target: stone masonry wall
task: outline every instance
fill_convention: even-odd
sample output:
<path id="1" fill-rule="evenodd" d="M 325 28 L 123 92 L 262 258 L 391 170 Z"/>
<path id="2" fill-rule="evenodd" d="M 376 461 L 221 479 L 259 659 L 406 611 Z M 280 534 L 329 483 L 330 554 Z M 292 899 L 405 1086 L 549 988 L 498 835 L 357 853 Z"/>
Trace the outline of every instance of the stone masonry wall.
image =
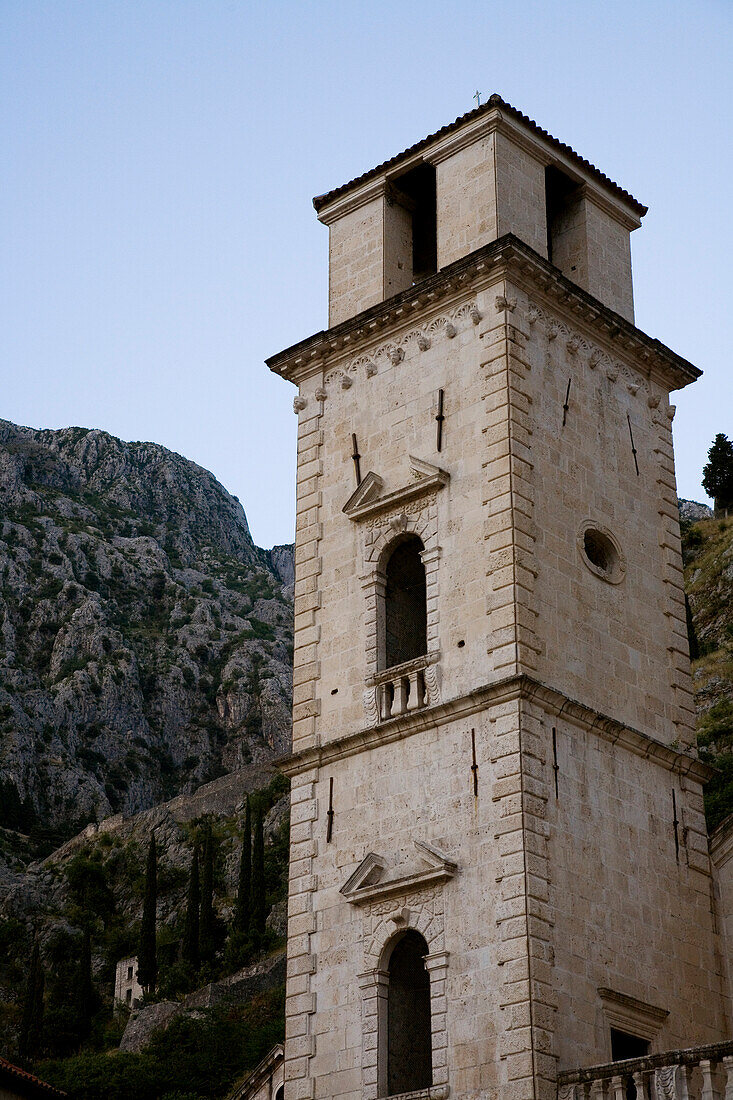
<path id="1" fill-rule="evenodd" d="M 495 134 L 490 134 L 436 162 L 437 218 L 437 253 L 439 269 L 498 237 L 497 206 L 495 170 Z"/>
<path id="2" fill-rule="evenodd" d="M 382 194 L 333 222 L 329 227 L 329 324 L 333 326 L 384 299 L 384 195 Z"/>
<path id="3" fill-rule="evenodd" d="M 675 497 L 668 394 L 659 383 L 649 379 L 610 341 L 603 341 L 538 297 L 516 289 L 506 292 L 516 305 L 512 318 L 524 346 L 531 408 L 531 442 L 529 450 L 534 586 L 530 606 L 536 618 L 541 647 L 536 666 L 539 678 L 569 695 L 668 744 L 689 745 L 693 742 L 692 715 Z M 585 524 L 608 533 L 619 545 L 625 571 L 619 583 L 610 583 L 589 570 L 582 547 Z"/>
<path id="4" fill-rule="evenodd" d="M 533 156 L 507 135 L 500 132 L 496 138 L 496 181 L 498 201 L 498 235 L 512 233 L 528 244 L 543 257 L 547 257 L 547 229 L 545 199 L 545 161 Z"/>
<path id="5" fill-rule="evenodd" d="M 365 586 L 377 564 L 370 560 L 372 539 L 390 530 L 389 517 L 356 524 L 342 510 L 356 486 L 352 454 L 352 432 L 357 435 L 363 477 L 372 470 L 383 479 L 385 493 L 412 483 L 411 455 L 451 471 L 451 485 L 435 494 L 429 507 L 419 500 L 411 513 L 421 531 L 425 522 L 434 534 L 430 549 L 440 552 L 436 567 L 440 591 L 440 608 L 428 606 L 428 630 L 435 629 L 441 641 L 440 671 L 445 691 L 456 695 L 486 682 L 490 672 L 487 613 L 494 607 L 494 596 L 487 597 L 484 541 L 483 398 L 487 386 L 480 369 L 484 317 L 496 320 L 495 291 L 485 291 L 477 298 L 466 295 L 425 317 L 419 330 L 408 324 L 391 338 L 336 362 L 324 375 L 301 386 L 300 436 L 296 602 L 294 746 L 314 734 L 316 710 L 322 743 L 366 725 L 363 695 L 373 641 L 368 634 Z M 437 390 L 445 392 L 443 449 L 437 452 Z M 475 305 L 481 318 L 476 324 L 469 313 Z M 429 346 L 421 351 L 417 336 L 423 336 Z"/>
<path id="6" fill-rule="evenodd" d="M 702 811 L 701 787 L 585 729 L 533 706 L 529 710 L 544 743 L 548 764 L 552 764 L 552 728 L 556 729 L 557 759 L 557 796 L 552 786 L 547 806 L 550 897 L 554 919 L 552 942 L 558 1007 L 555 1035 L 559 1071 L 611 1060 L 610 1025 L 603 1012 L 598 990 L 606 988 L 666 1010 L 669 1014 L 651 1045 L 654 1052 L 721 1041 L 729 1036 L 721 944 L 712 913 L 709 861 L 684 828 L 684 820 Z M 675 846 L 673 790 L 677 801 L 679 856 Z"/>
<path id="7" fill-rule="evenodd" d="M 465 722 L 435 728 L 390 746 L 353 756 L 321 771 L 315 792 L 320 815 L 314 825 L 318 875 L 310 940 L 313 967 L 308 994 L 315 997 L 315 1014 L 310 1017 L 314 1054 L 307 1067 L 287 1050 L 289 1081 L 308 1071 L 315 1077 L 315 1097 L 377 1097 L 377 997 L 380 962 L 386 943 L 404 925 L 418 929 L 428 942 L 433 1008 L 434 1086 L 449 1086 L 454 1096 L 494 1089 L 498 1082 L 525 1082 L 523 1095 L 527 1095 L 526 1016 L 521 1007 L 529 991 L 518 987 L 523 940 L 518 931 L 524 905 L 518 903 L 514 863 L 522 844 L 515 835 L 518 824 L 513 783 L 507 784 L 507 741 L 517 750 L 517 704 L 511 702 L 476 720 L 476 739 L 481 781 L 479 798 L 473 797 L 470 728 Z M 345 899 L 339 889 L 369 851 L 386 858 L 385 880 L 425 869 L 426 865 L 413 845 L 415 840 L 429 842 L 458 863 L 458 873 L 446 884 L 415 886 L 358 907 Z M 333 840 L 326 844 L 326 814 L 331 776 L 335 782 Z M 305 1082 L 292 1096 L 307 1095 Z M 502 887 L 504 870 L 510 875 Z"/>
<path id="8" fill-rule="evenodd" d="M 630 242 L 629 231 L 586 195 L 584 201 L 585 223 L 587 247 L 587 281 L 575 280 L 592 294 L 629 321 L 634 322 L 634 310 Z"/>

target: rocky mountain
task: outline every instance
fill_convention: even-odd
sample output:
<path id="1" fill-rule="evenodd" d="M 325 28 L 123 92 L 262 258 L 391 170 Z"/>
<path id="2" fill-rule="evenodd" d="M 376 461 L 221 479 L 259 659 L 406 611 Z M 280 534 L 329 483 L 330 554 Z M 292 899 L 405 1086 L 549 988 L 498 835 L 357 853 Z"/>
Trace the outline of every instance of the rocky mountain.
<path id="1" fill-rule="evenodd" d="M 681 522 L 685 584 L 690 611 L 689 626 L 692 667 L 697 713 L 697 741 L 701 757 L 716 767 L 718 773 L 706 789 L 706 814 L 710 831 L 733 811 L 733 518 L 715 518 L 708 508 L 703 515 L 686 513 L 684 506 L 687 502 L 681 502 Z"/>
<path id="2" fill-rule="evenodd" d="M 97 429 L 35 430 L 0 421 L 0 826 L 54 842 L 74 834 L 84 824 L 120 812 L 132 814 L 247 764 L 265 762 L 287 749 L 290 731 L 293 552 L 289 545 L 265 551 L 254 546 L 242 506 L 203 468 L 155 444 L 123 442 Z"/>

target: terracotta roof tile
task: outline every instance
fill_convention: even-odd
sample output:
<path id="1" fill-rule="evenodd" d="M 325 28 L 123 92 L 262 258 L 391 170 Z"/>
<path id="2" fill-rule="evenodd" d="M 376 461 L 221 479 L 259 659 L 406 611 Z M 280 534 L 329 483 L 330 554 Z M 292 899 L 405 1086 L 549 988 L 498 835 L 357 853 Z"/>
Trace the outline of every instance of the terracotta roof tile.
<path id="1" fill-rule="evenodd" d="M 586 159 L 582 157 L 569 146 L 551 135 L 530 118 L 506 102 L 497 94 L 493 94 L 486 103 L 459 117 L 410 147 L 345 184 L 313 199 L 313 204 L 317 212 L 344 193 L 395 166 L 401 161 L 419 152 L 433 142 L 455 130 L 465 123 L 475 119 L 485 112 L 498 108 L 522 123 L 534 133 L 542 137 L 553 147 L 592 175 L 600 183 L 628 204 L 640 216 L 645 216 L 648 208 L 640 203 L 629 193 L 613 181 Z"/>
<path id="2" fill-rule="evenodd" d="M 7 1083 L 17 1086 L 21 1091 L 17 1095 L 27 1097 L 67 1097 L 66 1093 L 58 1089 L 25 1070 L 0 1057 L 0 1084 Z"/>

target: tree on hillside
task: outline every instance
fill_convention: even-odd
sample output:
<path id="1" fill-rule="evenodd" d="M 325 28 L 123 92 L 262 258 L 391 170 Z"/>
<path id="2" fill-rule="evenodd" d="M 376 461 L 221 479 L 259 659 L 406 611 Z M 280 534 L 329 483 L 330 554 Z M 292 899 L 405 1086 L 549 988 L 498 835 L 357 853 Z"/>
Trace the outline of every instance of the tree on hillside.
<path id="1" fill-rule="evenodd" d="M 252 846 L 251 808 L 248 795 L 245 800 L 245 813 L 243 843 L 240 861 L 238 885 L 234 916 L 234 929 L 239 932 L 245 932 L 249 929 L 251 904 Z"/>
<path id="2" fill-rule="evenodd" d="M 138 952 L 138 981 L 145 992 L 153 991 L 156 987 L 157 979 L 156 911 L 157 907 L 157 853 L 154 832 L 150 839 L 147 858 L 143 909 Z"/>
<path id="3" fill-rule="evenodd" d="M 727 514 L 728 510 L 733 508 L 733 441 L 729 440 L 726 435 L 718 432 L 708 452 L 708 462 L 703 469 L 702 485 L 707 495 L 714 500 L 716 512 L 721 511 Z"/>
<path id="4" fill-rule="evenodd" d="M 690 659 L 693 661 L 700 657 L 700 647 L 688 596 L 685 592 L 685 604 L 686 620 Z"/>
<path id="5" fill-rule="evenodd" d="M 204 961 L 210 961 L 213 956 L 215 947 L 214 940 L 213 881 L 213 871 L 214 859 L 211 827 L 208 822 L 205 827 L 204 836 L 201 885 L 199 936 L 199 951 L 200 959 Z"/>
<path id="6" fill-rule="evenodd" d="M 252 870 L 252 889 L 251 928 L 257 934 L 264 934 L 267 913 L 265 887 L 264 848 L 264 827 L 262 811 L 258 809 L 255 816 Z"/>
<path id="7" fill-rule="evenodd" d="M 33 943 L 23 1004 L 18 1046 L 19 1056 L 22 1061 L 33 1058 L 39 1053 L 43 1021 L 45 976 L 40 956 L 41 955 L 37 936 Z"/>
<path id="8" fill-rule="evenodd" d="M 75 1005 L 78 1025 L 77 1030 L 80 1045 L 89 1037 L 95 1008 L 95 994 L 92 975 L 90 922 L 87 915 L 84 921 L 82 948 L 79 960 L 75 985 Z"/>
<path id="9" fill-rule="evenodd" d="M 182 958 L 195 969 L 199 968 L 199 913 L 200 899 L 199 876 L 199 855 L 198 840 L 194 845 L 189 883 L 182 950 Z"/>

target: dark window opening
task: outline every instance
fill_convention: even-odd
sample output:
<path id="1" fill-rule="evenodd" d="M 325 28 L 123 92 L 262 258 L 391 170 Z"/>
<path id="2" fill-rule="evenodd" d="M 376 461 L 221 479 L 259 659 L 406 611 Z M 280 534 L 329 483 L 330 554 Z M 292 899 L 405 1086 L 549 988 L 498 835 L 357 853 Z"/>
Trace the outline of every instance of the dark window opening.
<path id="1" fill-rule="evenodd" d="M 425 568 L 420 557 L 423 545 L 419 538 L 412 536 L 398 545 L 389 559 L 386 569 L 385 612 L 385 668 L 389 668 L 427 654 L 427 616 Z"/>
<path id="2" fill-rule="evenodd" d="M 423 959 L 429 948 L 420 933 L 408 930 L 393 949 L 388 966 L 389 979 L 387 1009 L 388 1095 L 395 1095 L 430 1088 L 432 1084 L 432 1067 L 430 983 Z"/>
<path id="3" fill-rule="evenodd" d="M 619 1061 L 646 1056 L 649 1052 L 650 1045 L 649 1041 L 611 1027 L 612 1061 Z"/>
<path id="4" fill-rule="evenodd" d="M 127 1004 L 131 1004 L 132 998 L 132 991 L 133 990 L 129 989 L 126 992 L 126 1002 Z"/>
<path id="5" fill-rule="evenodd" d="M 397 193 L 406 196 L 408 201 L 405 205 L 412 213 L 412 280 L 413 284 L 437 272 L 437 230 L 436 171 L 434 166 L 429 164 L 420 164 L 393 182 Z"/>
<path id="6" fill-rule="evenodd" d="M 554 166 L 548 166 L 545 171 L 545 183 L 548 260 L 570 277 L 576 272 L 581 263 L 581 257 L 578 250 L 585 231 L 579 223 L 581 218 L 581 190 L 579 185 Z"/>
<path id="7" fill-rule="evenodd" d="M 131 966 L 127 968 L 127 979 L 132 981 L 133 977 L 133 967 Z"/>
<path id="8" fill-rule="evenodd" d="M 284 1086 L 285 1085 L 281 1084 L 276 1091 L 275 1094 L 274 1100 L 283 1100 L 284 1096 Z"/>

